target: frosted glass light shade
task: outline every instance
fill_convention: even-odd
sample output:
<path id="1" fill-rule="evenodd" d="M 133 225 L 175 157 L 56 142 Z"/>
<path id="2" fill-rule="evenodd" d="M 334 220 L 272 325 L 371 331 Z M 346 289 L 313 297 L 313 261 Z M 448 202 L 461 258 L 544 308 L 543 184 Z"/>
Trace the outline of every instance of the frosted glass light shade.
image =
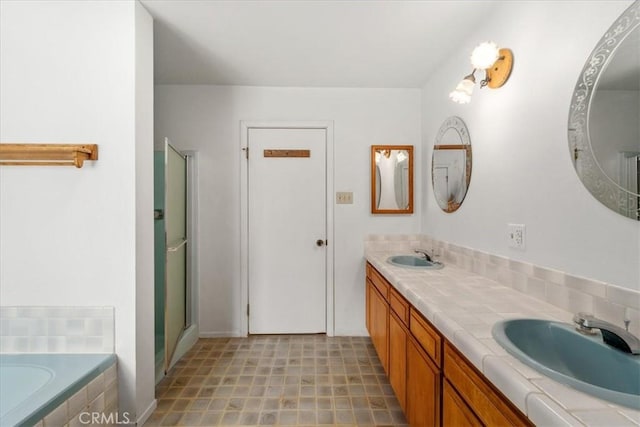
<path id="1" fill-rule="evenodd" d="M 484 42 L 477 46 L 473 51 L 470 58 L 472 66 L 477 69 L 487 69 L 491 67 L 496 61 L 499 57 L 499 50 L 497 44 L 493 42 Z"/>
<path id="2" fill-rule="evenodd" d="M 454 91 L 449 94 L 449 96 L 455 103 L 465 104 L 470 102 L 475 82 L 473 79 L 465 78 L 459 83 Z"/>

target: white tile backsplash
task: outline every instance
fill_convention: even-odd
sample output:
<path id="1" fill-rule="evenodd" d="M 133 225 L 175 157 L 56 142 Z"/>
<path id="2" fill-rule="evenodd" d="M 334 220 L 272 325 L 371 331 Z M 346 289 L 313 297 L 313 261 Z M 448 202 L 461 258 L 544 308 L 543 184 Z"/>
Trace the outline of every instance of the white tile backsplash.
<path id="1" fill-rule="evenodd" d="M 640 293 L 634 292 L 630 290 L 612 285 L 607 286 L 607 294 L 606 292 L 607 299 L 614 303 L 617 303 L 636 310 L 640 310 Z"/>
<path id="2" fill-rule="evenodd" d="M 640 333 L 640 291 L 623 288 L 612 284 L 575 276 L 556 270 L 476 250 L 437 240 L 425 235 L 370 235 L 365 241 L 365 248 L 370 251 L 386 251 L 393 250 L 409 252 L 418 247 L 440 254 L 439 259 L 444 262 L 485 277 L 542 301 L 545 301 L 561 309 L 574 313 L 580 311 L 588 312 L 614 324 L 622 326 L 626 311 L 631 320 L 629 330 L 636 335 Z M 513 304 L 508 300 L 504 305 Z"/>
<path id="3" fill-rule="evenodd" d="M 114 349 L 114 307 L 42 307 L 6 306 L 0 308 L 0 353 L 57 353 L 61 352 L 74 353 L 112 353 Z"/>

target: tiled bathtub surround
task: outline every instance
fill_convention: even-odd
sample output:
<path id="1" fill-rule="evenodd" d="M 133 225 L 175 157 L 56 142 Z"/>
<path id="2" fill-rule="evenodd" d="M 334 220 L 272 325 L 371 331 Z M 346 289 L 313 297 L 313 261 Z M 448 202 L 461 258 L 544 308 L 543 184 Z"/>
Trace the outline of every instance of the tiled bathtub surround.
<path id="1" fill-rule="evenodd" d="M 118 411 L 117 365 L 115 363 L 66 401 L 60 405 L 34 427 L 74 427 L 91 425 L 114 426 L 127 421 Z M 93 421 L 100 421 L 96 423 L 91 422 L 93 416 Z"/>
<path id="2" fill-rule="evenodd" d="M 5 306 L 0 308 L 0 353 L 114 353 L 114 307 L 43 307 Z"/>
<path id="3" fill-rule="evenodd" d="M 365 251 L 409 251 L 418 247 L 436 254 L 436 258 L 448 265 L 454 265 L 462 269 L 498 282 L 503 285 L 572 313 L 581 311 L 593 314 L 597 317 L 622 327 L 625 318 L 631 321 L 629 331 L 636 335 L 640 335 L 640 292 L 631 290 L 607 283 L 574 276 L 563 272 L 503 257 L 441 241 L 422 235 L 370 235 L 365 242 Z"/>

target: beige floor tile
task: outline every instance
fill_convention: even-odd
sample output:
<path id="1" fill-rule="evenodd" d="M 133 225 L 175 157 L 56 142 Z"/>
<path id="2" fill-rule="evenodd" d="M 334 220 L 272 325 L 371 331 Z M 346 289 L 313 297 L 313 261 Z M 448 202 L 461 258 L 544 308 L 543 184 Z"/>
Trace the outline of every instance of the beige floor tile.
<path id="1" fill-rule="evenodd" d="M 389 384 L 369 338 L 365 337 L 327 337 L 323 335 L 283 335 L 279 336 L 254 336 L 243 338 L 200 339 L 157 386 L 158 407 L 147 422 L 146 426 L 250 426 L 273 425 L 296 426 L 340 425 L 349 426 L 406 426 L 406 420 Z"/>

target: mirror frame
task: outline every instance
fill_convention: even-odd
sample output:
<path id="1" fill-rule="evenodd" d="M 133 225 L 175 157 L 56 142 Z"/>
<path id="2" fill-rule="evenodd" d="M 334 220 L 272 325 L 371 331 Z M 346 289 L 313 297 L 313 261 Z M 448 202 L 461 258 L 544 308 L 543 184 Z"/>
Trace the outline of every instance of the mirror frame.
<path id="1" fill-rule="evenodd" d="M 575 87 L 571 101 L 568 124 L 568 136 L 570 156 L 576 173 L 585 187 L 596 199 L 609 208 L 630 219 L 635 219 L 622 213 L 624 211 L 634 211 L 639 212 L 636 219 L 640 220 L 639 203 L 640 195 L 623 188 L 615 182 L 603 171 L 596 158 L 593 151 L 588 127 L 591 102 L 601 75 L 619 46 L 629 33 L 640 26 L 640 2 L 636 1 L 628 8 L 622 14 L 610 27 L 590 54 L 581 72 Z M 625 193 L 628 197 L 619 197 Z"/>
<path id="2" fill-rule="evenodd" d="M 468 193 L 471 179 L 472 167 L 472 150 L 470 136 L 465 123 L 460 117 L 455 116 L 451 116 L 444 120 L 437 133 L 433 149 L 431 164 L 431 177 L 433 193 L 436 203 L 441 210 L 447 213 L 451 213 L 457 211 L 464 201 Z M 466 154 L 465 165 L 465 170 L 466 190 L 464 196 L 460 202 L 455 205 L 448 205 L 446 209 L 439 204 L 436 198 L 435 191 L 434 168 L 434 160 L 436 151 L 441 150 L 453 150 L 465 150 Z M 440 144 L 445 133 L 452 128 L 460 137 L 461 144 Z"/>
<path id="3" fill-rule="evenodd" d="M 414 179 L 413 166 L 413 145 L 371 145 L 371 214 L 413 214 L 414 206 L 414 188 L 413 183 Z M 408 187 L 409 197 L 407 209 L 378 209 L 376 203 L 376 196 L 377 192 L 376 187 L 377 182 L 376 179 L 377 176 L 376 169 L 375 155 L 377 151 L 381 151 L 383 150 L 406 150 L 408 154 L 408 170 L 409 178 Z"/>

